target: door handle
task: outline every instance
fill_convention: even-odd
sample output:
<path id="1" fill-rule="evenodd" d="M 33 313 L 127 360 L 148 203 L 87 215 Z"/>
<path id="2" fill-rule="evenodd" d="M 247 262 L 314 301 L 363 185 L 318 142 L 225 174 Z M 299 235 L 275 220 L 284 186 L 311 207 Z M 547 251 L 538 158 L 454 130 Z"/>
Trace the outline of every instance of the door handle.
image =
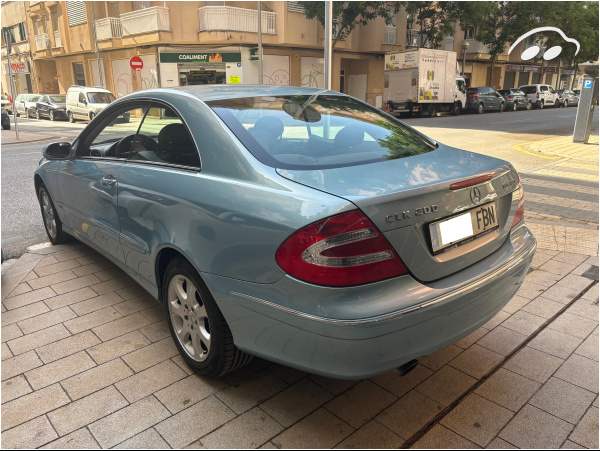
<path id="1" fill-rule="evenodd" d="M 115 177 L 111 175 L 107 175 L 101 179 L 101 184 L 106 187 L 110 186 L 111 187 L 115 186 L 115 185 L 117 182 L 116 178 L 113 178 Z"/>

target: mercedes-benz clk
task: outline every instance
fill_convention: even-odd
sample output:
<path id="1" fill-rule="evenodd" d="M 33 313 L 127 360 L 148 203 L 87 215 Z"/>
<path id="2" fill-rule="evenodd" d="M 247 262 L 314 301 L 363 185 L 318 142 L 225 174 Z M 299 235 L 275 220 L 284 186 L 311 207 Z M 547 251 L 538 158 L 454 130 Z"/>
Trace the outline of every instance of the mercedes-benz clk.
<path id="1" fill-rule="evenodd" d="M 537 246 L 524 221 L 523 191 L 516 171 L 508 162 L 440 144 L 360 100 L 333 91 L 282 86 L 197 86 L 136 92 L 108 105 L 74 142 L 48 144 L 34 178 L 47 233 L 55 245 L 74 236 L 114 262 L 164 305 L 175 344 L 188 364 L 204 376 L 218 377 L 244 365 L 253 355 L 328 377 L 356 379 L 386 372 L 452 344 L 487 322 L 509 301 L 522 283 Z M 118 120 L 125 112 L 132 118 L 127 124 Z"/>

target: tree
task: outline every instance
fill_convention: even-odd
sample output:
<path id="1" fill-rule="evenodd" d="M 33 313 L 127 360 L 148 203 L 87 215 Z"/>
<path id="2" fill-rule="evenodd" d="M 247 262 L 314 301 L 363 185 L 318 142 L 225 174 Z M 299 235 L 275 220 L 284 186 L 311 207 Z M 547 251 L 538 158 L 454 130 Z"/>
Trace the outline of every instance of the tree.
<path id="1" fill-rule="evenodd" d="M 332 43 L 332 48 L 334 48 L 338 40 L 343 40 L 357 27 L 365 26 L 370 21 L 380 17 L 385 19 L 386 24 L 391 25 L 394 18 L 400 8 L 400 4 L 396 2 L 356 1 L 333 1 L 333 18 L 332 16 L 333 27 L 336 33 Z M 307 19 L 311 19 L 316 18 L 325 28 L 325 3 L 321 1 L 302 1 L 297 2 L 303 6 Z"/>
<path id="2" fill-rule="evenodd" d="M 471 27 L 475 27 L 475 39 L 488 46 L 488 53 L 491 59 L 490 63 L 491 69 L 488 77 L 487 84 L 492 85 L 494 68 L 497 57 L 505 52 L 507 44 L 511 44 L 523 34 L 538 26 L 537 17 L 539 17 L 539 10 L 544 7 L 545 2 L 511 1 L 497 1 L 491 2 L 469 1 L 467 2 L 452 2 L 455 9 L 455 16 L 460 22 L 461 29 L 465 30 Z"/>
<path id="3" fill-rule="evenodd" d="M 406 8 L 406 12 L 411 15 L 414 23 L 418 24 L 420 32 L 420 42 L 419 47 L 424 47 L 427 42 L 435 49 L 439 48 L 447 36 L 453 35 L 455 30 L 454 19 L 454 9 L 453 2 L 441 1 L 437 2 L 431 1 L 402 1 L 401 4 Z"/>

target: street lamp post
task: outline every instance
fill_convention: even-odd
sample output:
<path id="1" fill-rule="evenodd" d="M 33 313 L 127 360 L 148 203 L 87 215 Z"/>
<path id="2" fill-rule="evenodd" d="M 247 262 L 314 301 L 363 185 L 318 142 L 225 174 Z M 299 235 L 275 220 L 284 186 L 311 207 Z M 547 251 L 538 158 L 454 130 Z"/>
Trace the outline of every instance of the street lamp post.
<path id="1" fill-rule="evenodd" d="M 464 77 L 465 73 L 465 67 L 466 55 L 466 51 L 469 47 L 470 44 L 469 43 L 467 40 L 463 40 L 461 47 L 463 51 L 463 55 L 462 74 Z"/>

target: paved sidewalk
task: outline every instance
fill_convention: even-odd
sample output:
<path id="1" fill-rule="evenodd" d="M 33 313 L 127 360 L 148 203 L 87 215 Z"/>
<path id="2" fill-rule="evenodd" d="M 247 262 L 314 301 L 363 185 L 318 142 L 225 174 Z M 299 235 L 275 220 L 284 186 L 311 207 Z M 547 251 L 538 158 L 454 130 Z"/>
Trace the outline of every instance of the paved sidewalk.
<path id="1" fill-rule="evenodd" d="M 556 137 L 549 138 L 533 142 L 520 144 L 515 146 L 516 150 L 550 157 L 559 158 L 571 158 L 595 162 L 599 162 L 599 139 L 598 135 L 591 135 L 588 144 L 578 143 L 573 143 L 572 136 Z"/>
<path id="2" fill-rule="evenodd" d="M 363 381 L 344 381 L 315 376 L 256 358 L 246 367 L 219 380 L 206 380 L 192 373 L 180 358 L 170 336 L 163 309 L 130 278 L 90 248 L 78 243 L 30 250 L 2 274 L 1 354 L 2 448 L 67 447 L 102 448 L 117 447 L 268 448 L 501 447 L 598 447 L 598 283 L 583 274 L 598 266 L 598 257 L 539 248 L 531 271 L 516 297 L 493 319 L 466 338 L 421 361 L 417 368 L 401 379 L 394 371 Z"/>

